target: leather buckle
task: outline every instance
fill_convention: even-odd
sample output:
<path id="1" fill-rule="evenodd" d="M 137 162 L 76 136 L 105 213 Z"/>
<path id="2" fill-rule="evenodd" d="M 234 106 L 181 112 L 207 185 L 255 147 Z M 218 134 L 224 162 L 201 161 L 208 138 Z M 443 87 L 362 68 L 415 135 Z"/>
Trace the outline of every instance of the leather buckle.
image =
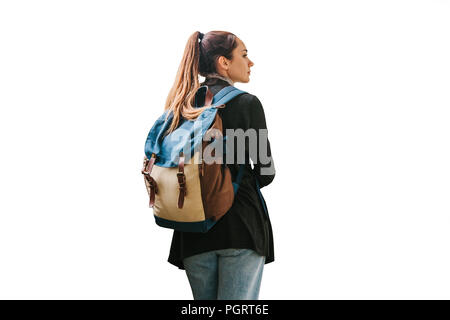
<path id="1" fill-rule="evenodd" d="M 177 172 L 177 176 L 179 184 L 182 185 L 180 184 L 185 184 L 186 182 L 186 178 L 184 173 L 182 172 Z"/>

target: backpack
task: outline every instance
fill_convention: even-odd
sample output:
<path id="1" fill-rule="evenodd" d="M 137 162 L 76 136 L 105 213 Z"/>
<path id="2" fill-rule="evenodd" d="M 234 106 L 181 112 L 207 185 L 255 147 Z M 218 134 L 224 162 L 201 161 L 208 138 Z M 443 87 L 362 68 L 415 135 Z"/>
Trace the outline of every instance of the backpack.
<path id="1" fill-rule="evenodd" d="M 215 224 L 231 207 L 242 178 L 244 168 L 244 164 L 239 164 L 239 169 L 235 181 L 232 181 L 231 173 L 222 156 L 222 161 L 210 163 L 203 161 L 203 150 L 211 144 L 225 142 L 226 138 L 223 131 L 222 120 L 218 112 L 218 108 L 224 108 L 225 104 L 237 96 L 245 92 L 233 86 L 226 86 L 213 96 L 207 86 L 201 86 L 196 93 L 194 107 L 209 106 L 194 120 L 181 119 L 177 128 L 169 134 L 165 135 L 166 130 L 170 126 L 173 116 L 171 112 L 166 121 L 167 111 L 162 114 L 155 122 L 147 136 L 142 173 L 149 197 L 149 207 L 152 208 L 156 224 L 162 227 L 185 232 L 208 232 Z"/>

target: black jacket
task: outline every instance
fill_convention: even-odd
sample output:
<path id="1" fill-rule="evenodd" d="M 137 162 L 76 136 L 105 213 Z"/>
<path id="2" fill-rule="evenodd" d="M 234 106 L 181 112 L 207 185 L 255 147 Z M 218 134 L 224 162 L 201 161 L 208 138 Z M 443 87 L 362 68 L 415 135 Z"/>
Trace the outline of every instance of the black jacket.
<path id="1" fill-rule="evenodd" d="M 259 149 L 257 159 L 251 158 L 248 147 L 248 141 L 246 141 L 245 157 L 246 161 L 244 173 L 241 183 L 231 208 L 207 233 L 194 233 L 174 231 L 168 262 L 184 270 L 182 260 L 187 257 L 208 251 L 231 248 L 246 248 L 255 250 L 259 254 L 266 257 L 265 262 L 266 264 L 274 261 L 274 250 L 272 229 L 269 216 L 265 214 L 257 190 L 255 179 L 258 179 L 261 188 L 271 183 L 275 176 L 274 163 L 271 155 L 270 144 L 266 134 L 267 155 L 270 159 L 269 163 L 263 165 L 259 159 Z M 225 108 L 217 109 L 222 119 L 224 134 L 226 129 L 236 129 L 240 128 L 245 131 L 250 128 L 259 129 L 267 129 L 264 111 L 261 103 L 257 97 L 248 93 L 243 93 L 227 103 Z M 200 85 L 207 85 L 214 95 L 229 84 L 223 80 L 215 78 L 207 79 Z M 230 169 L 233 181 L 236 179 L 238 164 L 226 164 Z M 260 170 L 265 167 L 273 167 L 273 174 L 261 174 Z M 235 155 L 237 155 L 238 143 L 235 143 Z M 250 157 L 253 164 L 253 170 L 250 164 Z M 258 146 L 260 142 L 258 137 Z"/>

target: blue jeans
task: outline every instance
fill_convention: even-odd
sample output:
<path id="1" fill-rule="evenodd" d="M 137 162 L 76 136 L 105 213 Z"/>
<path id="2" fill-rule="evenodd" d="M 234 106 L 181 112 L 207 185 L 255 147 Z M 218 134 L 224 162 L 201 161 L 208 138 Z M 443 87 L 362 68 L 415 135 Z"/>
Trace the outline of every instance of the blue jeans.
<path id="1" fill-rule="evenodd" d="M 265 262 L 265 256 L 261 256 L 251 249 L 221 249 L 207 252 L 188 257 L 183 260 L 184 267 L 192 290 L 194 300 L 256 300 L 258 299 L 263 269 Z"/>

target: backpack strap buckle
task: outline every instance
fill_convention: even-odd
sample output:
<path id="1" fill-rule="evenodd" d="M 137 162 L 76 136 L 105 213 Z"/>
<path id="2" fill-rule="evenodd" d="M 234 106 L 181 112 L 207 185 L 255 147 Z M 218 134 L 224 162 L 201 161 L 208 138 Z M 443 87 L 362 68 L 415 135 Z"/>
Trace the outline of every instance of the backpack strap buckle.
<path id="1" fill-rule="evenodd" d="M 150 195 L 149 208 L 153 208 L 155 201 L 155 194 L 159 193 L 158 192 L 158 189 L 156 181 L 150 175 L 154 164 L 156 159 L 156 156 L 153 152 L 152 155 L 150 159 L 146 158 L 145 156 L 143 168 L 141 172 L 144 176 L 144 178 L 146 185 L 150 192 L 149 191 Z"/>
<path id="2" fill-rule="evenodd" d="M 180 154 L 178 168 L 177 177 L 179 185 L 179 193 L 178 204 L 178 208 L 182 208 L 184 203 L 184 199 L 187 193 L 186 182 L 186 178 L 184 172 L 184 164 L 185 158 L 182 151 Z"/>
<path id="3" fill-rule="evenodd" d="M 151 172 L 156 159 L 156 156 L 153 152 L 152 155 L 150 159 L 149 159 L 146 157 L 145 156 L 143 168 L 141 171 L 141 172 L 144 176 L 146 175 L 150 175 Z"/>

